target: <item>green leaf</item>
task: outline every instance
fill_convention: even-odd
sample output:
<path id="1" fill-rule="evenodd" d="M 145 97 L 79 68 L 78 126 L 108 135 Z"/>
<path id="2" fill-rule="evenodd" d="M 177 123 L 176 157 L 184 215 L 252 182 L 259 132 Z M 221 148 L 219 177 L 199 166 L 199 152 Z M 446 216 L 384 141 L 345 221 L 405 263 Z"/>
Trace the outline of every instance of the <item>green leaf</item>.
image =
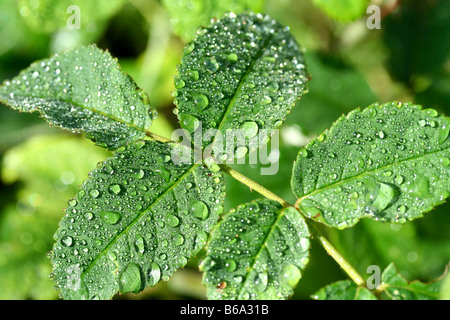
<path id="1" fill-rule="evenodd" d="M 441 286 L 439 298 L 442 300 L 450 300 L 450 273 L 448 273 L 448 265 L 447 267 L 446 274 L 442 280 L 442 284 Z"/>
<path id="2" fill-rule="evenodd" d="M 382 105 L 373 105 L 362 111 L 358 109 L 337 121 L 331 129 L 318 137 L 301 150 L 295 163 L 291 182 L 294 193 L 298 197 L 297 204 L 301 210 L 309 216 L 330 226 L 342 229 L 354 225 L 360 218 L 367 217 L 377 220 L 401 223 L 421 217 L 423 213 L 442 203 L 449 194 L 450 176 L 450 141 L 449 136 L 450 120 L 431 109 L 423 110 L 418 106 L 393 102 Z"/>
<path id="3" fill-rule="evenodd" d="M 417 280 L 409 282 L 399 273 L 393 264 L 391 264 L 382 272 L 381 279 L 382 282 L 378 290 L 382 290 L 381 296 L 383 299 L 400 300 L 435 300 L 439 299 L 439 294 L 442 283 L 442 279 L 427 283 L 423 283 Z"/>
<path id="4" fill-rule="evenodd" d="M 80 20 L 80 29 L 90 28 L 91 29 L 95 28 L 95 23 L 103 21 L 107 19 L 120 9 L 126 0 L 99 0 L 95 1 L 85 0 L 79 0 L 75 1 L 69 0 L 39 0 L 38 6 L 34 0 L 20 0 L 16 2 L 21 14 L 30 27 L 39 32 L 51 33 L 59 29 L 62 29 L 72 25 L 73 15 L 80 13 L 76 18 Z M 74 6 L 79 7 L 79 13 L 77 10 Z"/>
<path id="5" fill-rule="evenodd" d="M 137 86 L 131 78 L 121 71 L 116 59 L 112 58 L 110 54 L 99 49 L 95 46 L 88 46 L 57 54 L 48 59 L 33 63 L 30 67 L 24 70 L 11 81 L 5 81 L 0 88 L 0 101 L 20 111 L 27 112 L 33 112 L 37 111 L 52 125 L 74 132 L 85 132 L 88 137 L 102 146 L 112 149 L 116 149 L 128 143 L 145 137 L 146 130 L 151 124 L 155 113 L 149 103 L 147 94 Z"/>
<path id="6" fill-rule="evenodd" d="M 197 253 L 206 243 L 210 229 L 214 226 L 223 210 L 224 192 L 223 174 L 210 172 L 203 164 L 178 164 L 179 146 L 151 141 L 134 143 L 102 163 L 100 167 L 90 173 L 90 178 L 84 182 L 79 193 L 71 200 L 55 237 L 56 242 L 52 251 L 53 275 L 64 299 L 110 299 L 117 291 L 137 293 L 147 287 L 156 285 L 160 280 L 167 280 L 180 267 L 186 265 L 188 259 Z"/>
<path id="7" fill-rule="evenodd" d="M 203 135 L 203 146 L 209 143 L 208 134 L 217 144 L 217 129 L 222 135 L 224 142 L 229 132 L 240 129 L 245 139 L 246 148 L 252 150 L 268 138 L 267 132 L 279 127 L 293 105 L 305 91 L 305 83 L 308 79 L 302 54 L 298 45 L 287 28 L 282 27 L 279 23 L 269 17 L 258 14 L 242 15 L 227 14 L 210 27 L 199 30 L 197 38 L 185 48 L 175 81 L 175 103 L 177 107 L 176 111 L 182 127 L 191 133 L 198 129 Z M 230 159 L 234 156 L 234 145 L 227 145 L 223 153 Z M 239 155 L 245 155 L 244 151 Z"/>
<path id="8" fill-rule="evenodd" d="M 0 300 L 32 299 L 57 299 L 57 293 L 54 289 L 54 282 L 47 276 L 51 273 L 52 267 L 47 255 L 53 244 L 53 234 L 58 227 L 58 223 L 61 217 L 61 208 L 67 203 L 67 199 L 77 191 L 78 187 L 87 176 L 87 171 L 106 156 L 105 150 L 95 147 L 90 141 L 71 135 L 52 135 L 48 136 L 37 136 L 7 151 L 3 156 L 2 177 L 2 183 L 13 184 L 20 187 L 15 195 L 10 194 L 4 189 L 2 193 L 2 204 L 7 195 L 9 203 L 3 207 L 0 216 L 0 288 Z M 15 187 L 9 187 L 10 193 Z"/>
<path id="9" fill-rule="evenodd" d="M 313 299 L 320 300 L 377 300 L 377 298 L 371 291 L 364 287 L 359 287 L 353 282 L 349 280 L 343 280 L 329 285 L 321 289 L 312 295 Z"/>
<path id="10" fill-rule="evenodd" d="M 358 18 L 364 15 L 368 6 L 369 0 L 313 0 L 314 4 L 321 8 L 329 17 L 337 21 L 344 22 L 349 22 Z"/>
<path id="11" fill-rule="evenodd" d="M 206 256 L 201 265 L 201 271 L 204 271 L 204 282 L 207 287 L 207 294 L 210 299 L 283 299 L 291 295 L 301 276 L 302 272 L 309 260 L 309 232 L 301 215 L 294 208 L 284 208 L 276 202 L 268 199 L 260 199 L 240 206 L 230 211 L 213 231 Z"/>
<path id="12" fill-rule="evenodd" d="M 197 0 L 163 0 L 162 3 L 169 13 L 171 18 L 171 22 L 175 33 L 181 37 L 186 42 L 190 41 L 194 38 L 196 29 L 200 26 L 209 24 L 212 18 L 218 18 L 227 12 L 233 12 L 237 14 L 247 11 L 262 12 L 265 0 L 225 0 L 219 1 Z"/>

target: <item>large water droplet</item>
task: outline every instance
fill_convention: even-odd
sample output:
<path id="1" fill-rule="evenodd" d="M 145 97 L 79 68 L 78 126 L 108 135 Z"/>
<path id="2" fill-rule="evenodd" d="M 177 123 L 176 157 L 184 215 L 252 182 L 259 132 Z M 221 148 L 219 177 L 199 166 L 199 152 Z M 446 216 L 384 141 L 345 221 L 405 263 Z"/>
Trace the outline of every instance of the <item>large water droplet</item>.
<path id="1" fill-rule="evenodd" d="M 209 212 L 208 208 L 204 202 L 197 200 L 195 200 L 191 202 L 191 208 L 193 215 L 199 219 L 204 220 L 205 220 L 208 218 Z"/>
<path id="2" fill-rule="evenodd" d="M 240 126 L 240 129 L 242 129 L 244 133 L 245 138 L 249 139 L 254 137 L 258 134 L 259 128 L 257 123 L 253 121 L 245 121 L 247 122 L 243 122 Z"/>
<path id="3" fill-rule="evenodd" d="M 73 238 L 69 236 L 65 236 L 61 239 L 61 243 L 65 246 L 67 247 L 72 246 L 73 242 Z"/>
<path id="4" fill-rule="evenodd" d="M 97 198 L 100 194 L 100 193 L 97 189 L 93 189 L 89 191 L 90 196 L 94 198 Z"/>
<path id="5" fill-rule="evenodd" d="M 127 267 L 122 273 L 120 277 L 119 284 L 121 294 L 122 293 L 132 292 L 133 293 L 137 293 L 141 290 L 142 284 L 141 274 L 139 266 L 133 263 L 130 263 Z"/>
<path id="6" fill-rule="evenodd" d="M 268 273 L 265 271 L 259 273 L 258 274 L 255 280 L 255 284 L 256 290 L 260 292 L 264 292 L 266 290 L 268 282 Z"/>
<path id="7" fill-rule="evenodd" d="M 141 254 L 143 254 L 145 250 L 145 246 L 144 239 L 139 234 L 135 236 L 135 241 L 136 251 L 140 253 Z"/>
<path id="8" fill-rule="evenodd" d="M 377 194 L 372 204 L 373 207 L 378 213 L 381 212 L 391 205 L 398 195 L 398 190 L 389 184 L 384 183 L 380 183 L 379 189 Z"/>
<path id="9" fill-rule="evenodd" d="M 205 58 L 203 63 L 207 71 L 211 72 L 212 73 L 216 72 L 219 68 L 219 64 L 217 61 L 215 57 L 207 57 L 209 58 Z"/>
<path id="10" fill-rule="evenodd" d="M 186 128 L 189 132 L 193 132 L 199 127 L 200 123 L 198 119 L 191 115 L 182 113 L 179 113 L 178 116 L 180 120 L 182 127 Z"/>
<path id="11" fill-rule="evenodd" d="M 290 265 L 286 265 L 283 269 L 281 280 L 285 283 L 290 287 L 295 287 L 300 279 L 301 277 L 301 273 L 298 267 L 292 264 L 288 264 Z"/>
<path id="12" fill-rule="evenodd" d="M 229 259 L 227 260 L 226 260 L 225 264 L 225 268 L 227 272 L 231 272 L 235 271 L 237 266 L 236 261 L 232 260 L 233 259 Z"/>
<path id="13" fill-rule="evenodd" d="M 112 184 L 111 186 L 110 184 L 109 190 L 113 193 L 117 195 L 121 192 L 121 186 L 117 184 Z"/>
<path id="14" fill-rule="evenodd" d="M 450 120 L 445 119 L 443 124 L 440 126 L 438 135 L 439 143 L 441 143 L 441 144 L 445 142 L 449 136 L 450 130 Z"/>
<path id="15" fill-rule="evenodd" d="M 100 217 L 107 223 L 113 225 L 117 223 L 118 223 L 121 218 L 121 216 L 119 213 L 108 211 L 103 211 L 105 212 L 100 212 Z"/>
<path id="16" fill-rule="evenodd" d="M 179 222 L 179 218 L 174 215 L 170 214 L 167 214 L 166 219 L 167 223 L 169 226 L 174 227 L 178 226 L 180 221 Z"/>
<path id="17" fill-rule="evenodd" d="M 158 264 L 152 261 L 149 273 L 149 284 L 150 286 L 154 286 L 160 281 L 161 277 L 161 270 Z"/>
<path id="18" fill-rule="evenodd" d="M 201 110 L 205 109 L 208 106 L 209 102 L 209 101 L 206 95 L 200 93 L 196 93 L 192 95 L 192 96 L 197 107 Z"/>

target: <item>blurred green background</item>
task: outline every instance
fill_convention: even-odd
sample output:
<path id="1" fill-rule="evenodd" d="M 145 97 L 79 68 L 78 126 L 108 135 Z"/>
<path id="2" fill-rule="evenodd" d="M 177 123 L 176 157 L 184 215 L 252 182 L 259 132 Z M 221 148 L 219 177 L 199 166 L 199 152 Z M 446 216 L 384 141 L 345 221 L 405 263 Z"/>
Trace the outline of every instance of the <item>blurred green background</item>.
<path id="1" fill-rule="evenodd" d="M 289 201 L 294 201 L 289 182 L 292 164 L 300 147 L 328 127 L 341 115 L 357 107 L 364 107 L 374 102 L 382 103 L 393 100 L 417 103 L 450 115 L 450 2 L 446 0 L 381 0 L 377 1 L 347 0 L 345 6 L 338 5 L 339 1 L 303 0 L 131 0 L 78 0 L 1 0 L 0 5 L 0 82 L 13 77 L 32 62 L 81 44 L 95 43 L 119 59 L 121 65 L 149 95 L 159 114 L 153 126 L 154 132 L 170 138 L 172 130 L 179 125 L 172 111 L 173 76 L 185 44 L 193 38 L 198 25 L 208 25 L 211 17 L 219 17 L 226 11 L 240 12 L 250 10 L 267 13 L 288 27 L 305 50 L 305 58 L 310 75 L 309 92 L 298 102 L 280 130 L 279 171 L 277 175 L 261 176 L 259 165 L 234 165 L 236 169 Z M 35 114 L 21 114 L 0 105 L 0 158 L 1 162 L 0 201 L 0 299 L 59 299 L 50 278 L 51 268 L 48 252 L 53 244 L 53 235 L 63 214 L 63 209 L 96 164 L 111 155 L 83 137 L 51 128 Z M 433 280 L 440 276 L 450 260 L 450 208 L 448 204 L 436 208 L 421 219 L 401 225 L 382 224 L 364 219 L 353 228 L 343 231 L 327 229 L 322 230 L 347 259 L 365 276 L 368 265 L 377 265 L 383 269 L 392 261 L 407 279 Z M 197 265 L 204 253 L 200 253 L 170 279 L 137 295 L 118 295 L 114 299 L 206 299 Z M 347 277 L 317 243 L 312 242 L 310 262 L 292 299 L 307 299 L 322 286 Z M 227 176 L 226 209 L 261 196 Z M 381 7 L 381 29 L 369 29 L 366 24 L 369 15 L 365 10 L 371 3 Z M 70 29 L 66 23 L 73 13 L 66 10 L 71 4 L 80 7 L 80 29 Z"/>

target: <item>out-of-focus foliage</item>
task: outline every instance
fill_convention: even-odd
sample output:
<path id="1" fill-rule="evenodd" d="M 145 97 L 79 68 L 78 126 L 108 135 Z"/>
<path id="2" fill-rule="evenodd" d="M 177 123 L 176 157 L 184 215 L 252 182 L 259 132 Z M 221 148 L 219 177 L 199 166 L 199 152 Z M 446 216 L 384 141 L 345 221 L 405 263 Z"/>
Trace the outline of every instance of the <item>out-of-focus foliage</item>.
<path id="1" fill-rule="evenodd" d="M 312 0 L 266 0 L 249 2 L 255 11 L 262 11 L 289 27 L 295 38 L 305 49 L 305 60 L 311 79 L 308 83 L 309 90 L 296 105 L 280 129 L 280 151 L 269 153 L 272 159 L 279 159 L 277 175 L 261 176 L 260 168 L 270 164 L 251 165 L 247 163 L 233 167 L 290 202 L 296 201 L 288 183 L 299 148 L 330 126 L 340 116 L 359 106 L 364 107 L 374 102 L 384 103 L 393 100 L 422 104 L 450 116 L 450 63 L 449 54 L 450 2 L 446 0 L 373 1 L 360 8 L 353 21 L 343 23 L 341 18 L 354 13 L 347 11 L 336 19 L 327 15 L 322 7 Z M 46 254 L 53 244 L 53 235 L 68 200 L 76 194 L 78 185 L 98 161 L 106 157 L 100 149 L 85 139 L 67 138 L 64 133 L 51 129 L 33 114 L 21 114 L 0 105 L 0 155 L 4 164 L 0 198 L 0 275 L 1 299 L 57 299 L 57 293 L 53 289 L 54 283 L 47 277 L 52 268 Z M 113 1 L 120 4 L 120 9 L 101 8 L 93 15 L 88 13 L 89 8 L 80 1 L 81 29 L 68 30 L 66 21 L 74 13 L 67 13 L 67 6 L 57 17 L 61 28 L 50 30 L 37 23 L 30 27 L 29 21 L 31 11 L 45 14 L 32 6 L 50 1 L 25 1 L 5 0 L 0 2 L 0 82 L 15 75 L 34 61 L 48 57 L 56 51 L 70 49 L 80 44 L 96 43 L 119 59 L 119 63 L 149 95 L 151 104 L 157 108 L 159 114 L 152 126 L 153 131 L 169 138 L 173 128 L 179 127 L 172 102 L 173 78 L 185 44 L 173 23 L 186 26 L 187 40 L 191 40 L 200 24 L 207 25 L 213 16 L 220 16 L 222 11 L 206 17 L 203 10 L 180 10 L 175 13 L 167 8 L 166 1 L 148 0 Z M 444 204 L 423 218 L 400 226 L 364 220 L 343 231 L 327 229 L 322 230 L 362 275 L 368 277 L 366 270 L 369 265 L 379 265 L 383 271 L 392 261 L 406 279 L 434 280 L 441 276 L 450 259 L 449 204 Z M 127 294 L 116 297 L 122 299 L 151 298 L 163 299 L 196 298 L 204 299 L 206 292 L 197 266 L 204 253 L 199 253 L 184 269 L 177 272 L 167 284 L 160 284 L 136 297 Z M 310 261 L 295 291 L 293 299 L 308 298 L 322 287 L 347 278 L 318 244 L 312 240 Z M 261 196 L 227 176 L 227 196 L 224 212 L 242 203 L 246 203 Z M 365 10 L 370 3 L 380 5 L 383 17 L 380 30 L 367 29 Z M 231 1 L 198 1 L 194 3 L 220 3 L 221 10 L 238 12 L 247 8 L 227 6 Z M 449 298 L 450 279 L 447 275 L 441 288 L 441 297 Z M 76 179 L 67 186 L 61 179 L 65 171 L 72 171 Z M 20 150 L 23 159 L 9 157 Z M 74 153 L 69 163 L 66 155 L 72 148 Z M 73 179 L 66 173 L 63 178 L 67 182 Z M 47 137 L 33 139 L 41 134 Z"/>

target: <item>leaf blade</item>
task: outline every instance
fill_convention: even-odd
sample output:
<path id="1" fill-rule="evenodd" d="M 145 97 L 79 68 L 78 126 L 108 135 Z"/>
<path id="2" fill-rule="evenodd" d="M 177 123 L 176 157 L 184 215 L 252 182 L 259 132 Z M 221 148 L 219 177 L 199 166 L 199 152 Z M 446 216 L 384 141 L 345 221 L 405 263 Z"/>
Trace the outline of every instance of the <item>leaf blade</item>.
<path id="1" fill-rule="evenodd" d="M 308 78 L 301 50 L 287 28 L 282 27 L 279 23 L 267 16 L 251 14 L 241 15 L 228 14 L 208 28 L 202 29 L 195 40 L 185 48 L 175 81 L 175 98 L 176 110 L 181 126 L 192 134 L 201 126 L 203 136 L 208 136 L 208 130 L 217 131 L 223 135 L 230 130 L 242 130 L 250 151 L 257 147 L 268 136 L 257 139 L 258 134 L 278 128 L 296 101 L 305 92 L 305 84 Z M 233 151 L 225 151 L 230 159 L 234 156 Z M 217 143 L 217 135 L 215 131 L 212 137 Z M 210 141 L 203 141 L 204 147 Z"/>
<path id="2" fill-rule="evenodd" d="M 116 59 L 112 58 L 108 52 L 105 52 L 92 45 L 56 54 L 50 58 L 34 63 L 10 81 L 5 81 L 0 88 L 0 101 L 21 112 L 39 112 L 52 125 L 74 132 L 85 132 L 88 137 L 104 147 L 111 149 L 116 149 L 128 143 L 144 138 L 146 130 L 151 124 L 156 113 L 148 102 L 148 97 L 144 91 L 138 88 L 134 81 L 127 75 L 121 71 Z"/>
<path id="3" fill-rule="evenodd" d="M 282 299 L 288 297 L 301 277 L 301 272 L 308 262 L 309 232 L 304 221 L 297 211 L 292 208 L 284 208 L 274 201 L 266 199 L 260 199 L 238 207 L 229 212 L 212 234 L 208 249 L 207 255 L 201 265 L 201 271 L 204 271 L 204 282 L 207 286 L 207 294 L 210 299 Z"/>
<path id="4" fill-rule="evenodd" d="M 147 286 L 154 286 L 161 280 L 167 280 L 176 269 L 185 265 L 190 257 L 199 251 L 206 242 L 207 234 L 215 223 L 223 208 L 224 192 L 223 175 L 219 173 L 212 173 L 203 165 L 177 165 L 170 160 L 175 146 L 156 142 L 147 142 L 132 145 L 126 150 L 105 161 L 100 168 L 93 171 L 83 185 L 81 190 L 70 204 L 55 236 L 55 243 L 52 255 L 55 279 L 64 298 L 69 299 L 91 298 L 110 299 L 117 291 L 137 293 Z"/>
<path id="5" fill-rule="evenodd" d="M 331 284 L 324 287 L 319 290 L 312 295 L 313 299 L 318 300 L 377 300 L 377 298 L 371 291 L 364 287 L 359 287 L 353 282 L 349 280 L 343 280 Z"/>
<path id="6" fill-rule="evenodd" d="M 448 170 L 450 151 L 450 139 L 448 139 L 448 118 L 439 115 L 433 109 L 423 110 L 417 105 L 388 103 L 380 106 L 374 104 L 363 111 L 356 110 L 338 120 L 332 128 L 314 140 L 304 149 L 300 151 L 294 166 L 291 182 L 292 188 L 298 199 L 297 204 L 308 216 L 333 227 L 344 228 L 354 225 L 360 218 L 367 217 L 382 221 L 388 221 L 400 223 L 420 217 L 435 206 L 442 203 L 449 194 L 450 171 Z"/>

